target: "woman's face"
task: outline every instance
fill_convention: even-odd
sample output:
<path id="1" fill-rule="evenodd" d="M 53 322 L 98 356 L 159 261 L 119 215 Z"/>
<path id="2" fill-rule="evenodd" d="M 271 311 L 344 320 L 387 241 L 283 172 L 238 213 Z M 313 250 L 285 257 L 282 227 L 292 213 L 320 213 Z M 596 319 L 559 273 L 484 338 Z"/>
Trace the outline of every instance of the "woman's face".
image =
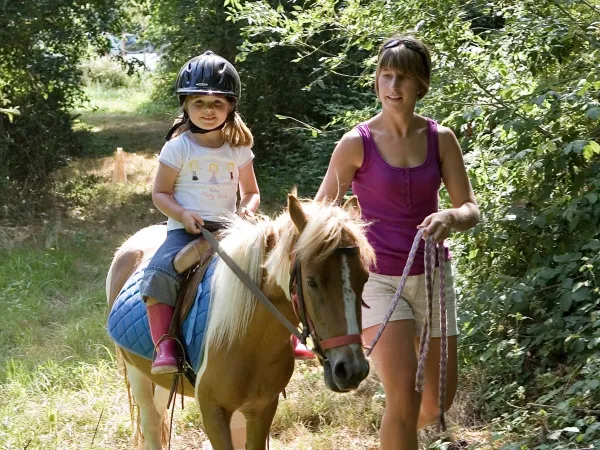
<path id="1" fill-rule="evenodd" d="M 223 96 L 217 95 L 194 95 L 187 102 L 186 108 L 191 121 L 198 127 L 202 129 L 212 129 L 218 127 L 226 120 L 228 115 L 231 110 L 231 106 L 227 99 Z"/>
<path id="2" fill-rule="evenodd" d="M 399 73 L 391 69 L 382 69 L 378 78 L 378 96 L 384 108 L 388 108 L 404 110 L 413 110 L 419 94 L 419 84 L 415 79 Z"/>

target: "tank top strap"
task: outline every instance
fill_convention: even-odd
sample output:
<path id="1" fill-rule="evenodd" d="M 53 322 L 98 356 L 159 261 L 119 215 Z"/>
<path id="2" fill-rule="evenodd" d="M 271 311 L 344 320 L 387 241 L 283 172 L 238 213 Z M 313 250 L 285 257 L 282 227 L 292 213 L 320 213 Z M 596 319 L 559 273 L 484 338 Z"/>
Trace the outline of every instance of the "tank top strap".
<path id="1" fill-rule="evenodd" d="M 427 118 L 428 124 L 428 140 L 427 138 L 428 146 L 428 153 L 432 155 L 438 166 L 441 168 L 441 160 L 439 148 L 438 128 L 438 124 L 434 120 Z"/>
<path id="2" fill-rule="evenodd" d="M 376 147 L 373 138 L 366 122 L 363 122 L 356 126 L 356 128 L 360 135 L 362 139 L 363 145 L 363 163 L 359 170 L 366 170 L 369 166 L 374 157 L 376 151 Z"/>

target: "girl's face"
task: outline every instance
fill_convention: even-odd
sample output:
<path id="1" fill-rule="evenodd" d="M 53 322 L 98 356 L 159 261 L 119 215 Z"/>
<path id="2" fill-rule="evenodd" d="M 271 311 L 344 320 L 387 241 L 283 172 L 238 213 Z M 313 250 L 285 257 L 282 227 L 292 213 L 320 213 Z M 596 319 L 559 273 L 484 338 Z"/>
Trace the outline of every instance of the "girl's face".
<path id="1" fill-rule="evenodd" d="M 378 82 L 378 96 L 384 108 L 391 108 L 397 110 L 413 110 L 418 97 L 419 84 L 415 79 L 399 73 L 391 69 L 382 69 L 379 75 Z"/>
<path id="2" fill-rule="evenodd" d="M 198 127 L 202 129 L 212 129 L 221 125 L 226 119 L 231 110 L 231 106 L 229 102 L 224 96 L 216 95 L 194 95 L 187 100 L 186 109 L 191 121 Z"/>

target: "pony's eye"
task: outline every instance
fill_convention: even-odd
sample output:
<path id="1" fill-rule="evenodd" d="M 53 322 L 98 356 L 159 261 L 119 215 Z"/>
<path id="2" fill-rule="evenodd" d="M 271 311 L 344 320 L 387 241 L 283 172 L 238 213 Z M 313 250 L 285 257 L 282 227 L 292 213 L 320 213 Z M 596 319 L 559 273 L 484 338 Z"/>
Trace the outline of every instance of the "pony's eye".
<path id="1" fill-rule="evenodd" d="M 312 279 L 307 279 L 307 285 L 312 288 L 316 288 L 317 287 L 317 283 Z"/>

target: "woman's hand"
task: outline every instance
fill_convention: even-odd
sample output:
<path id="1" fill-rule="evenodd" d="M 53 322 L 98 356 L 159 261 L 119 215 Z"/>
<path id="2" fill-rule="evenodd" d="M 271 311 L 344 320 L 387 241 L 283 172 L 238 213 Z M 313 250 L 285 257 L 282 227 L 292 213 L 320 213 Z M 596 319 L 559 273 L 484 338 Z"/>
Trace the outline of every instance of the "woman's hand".
<path id="1" fill-rule="evenodd" d="M 182 214 L 181 221 L 184 226 L 186 231 L 190 234 L 197 234 L 201 233 L 200 226 L 204 225 L 204 222 L 202 218 L 197 212 L 190 210 L 185 209 Z"/>
<path id="2" fill-rule="evenodd" d="M 454 217 L 450 210 L 442 210 L 426 217 L 421 224 L 417 226 L 417 229 L 425 228 L 423 235 L 424 240 L 431 235 L 434 242 L 439 243 L 443 242 L 448 237 L 453 225 Z"/>

